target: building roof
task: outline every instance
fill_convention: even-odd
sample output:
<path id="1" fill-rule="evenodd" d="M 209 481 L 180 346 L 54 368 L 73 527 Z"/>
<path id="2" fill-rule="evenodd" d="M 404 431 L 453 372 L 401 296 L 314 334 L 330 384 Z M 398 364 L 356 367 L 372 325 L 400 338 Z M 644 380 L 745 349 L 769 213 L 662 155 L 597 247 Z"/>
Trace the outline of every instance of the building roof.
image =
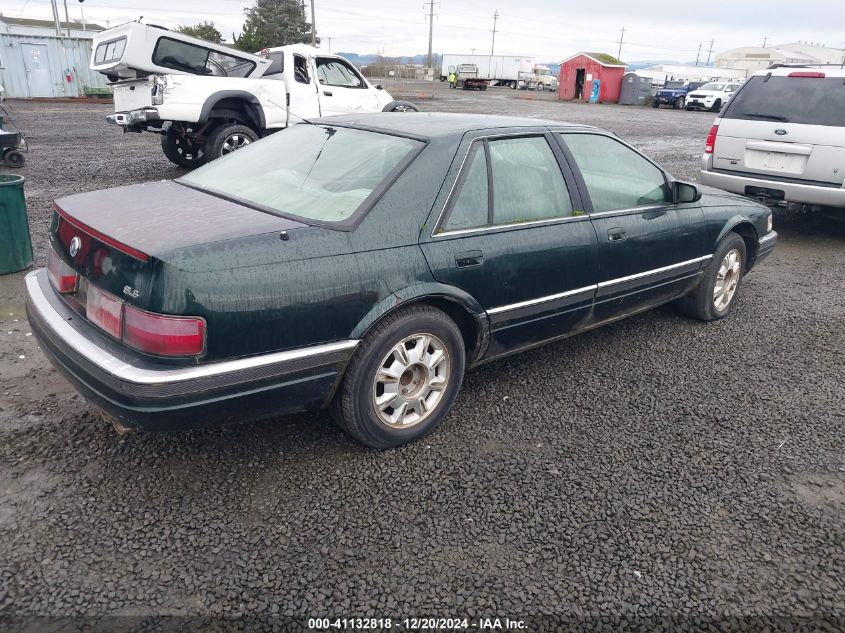
<path id="1" fill-rule="evenodd" d="M 626 64 L 610 54 L 593 52 L 580 52 L 561 61 L 560 64 L 564 64 L 580 56 L 586 56 L 602 66 L 609 67 L 620 67 L 625 68 Z"/>
<path id="2" fill-rule="evenodd" d="M 39 28 L 55 29 L 55 22 L 51 20 L 24 18 L 16 18 L 5 16 L 0 14 L 0 21 L 11 26 L 25 26 Z M 62 29 L 83 30 L 83 23 L 75 21 L 66 22 L 61 20 L 60 25 Z M 93 23 L 85 22 L 85 31 L 102 31 L 107 30 L 103 26 Z"/>

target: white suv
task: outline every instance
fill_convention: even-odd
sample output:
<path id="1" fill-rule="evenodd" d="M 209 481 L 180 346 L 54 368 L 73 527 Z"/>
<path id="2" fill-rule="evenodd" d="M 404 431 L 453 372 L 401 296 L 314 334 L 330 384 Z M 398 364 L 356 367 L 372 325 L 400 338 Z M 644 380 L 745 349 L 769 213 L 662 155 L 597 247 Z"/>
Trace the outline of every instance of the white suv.
<path id="1" fill-rule="evenodd" d="M 708 135 L 702 160 L 702 183 L 772 203 L 793 203 L 834 207 L 845 210 L 845 66 L 837 64 L 814 66 L 778 66 L 755 73 L 721 110 Z"/>
<path id="2" fill-rule="evenodd" d="M 711 82 L 701 86 L 693 91 L 687 96 L 685 110 L 690 110 L 702 108 L 716 112 L 723 106 L 740 87 L 739 83 Z"/>

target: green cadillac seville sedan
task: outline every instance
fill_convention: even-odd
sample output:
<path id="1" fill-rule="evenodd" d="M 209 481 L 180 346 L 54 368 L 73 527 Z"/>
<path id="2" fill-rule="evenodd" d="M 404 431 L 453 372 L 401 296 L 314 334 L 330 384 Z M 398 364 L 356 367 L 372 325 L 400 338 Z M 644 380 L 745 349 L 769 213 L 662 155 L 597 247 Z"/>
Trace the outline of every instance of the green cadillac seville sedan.
<path id="1" fill-rule="evenodd" d="M 379 114 L 334 117 L 296 125 L 177 179 L 80 194 L 56 200 L 52 219 L 48 267 L 26 276 L 27 310 L 32 328 L 50 359 L 85 396 L 102 408 L 119 429 L 168 430 L 327 407 L 350 435 L 372 447 L 398 446 L 435 429 L 455 402 L 466 368 L 674 301 L 685 313 L 707 322 L 729 314 L 745 274 L 773 250 L 777 238 L 768 208 L 718 190 L 679 182 L 619 138 L 596 128 L 539 120 L 431 113 Z"/>

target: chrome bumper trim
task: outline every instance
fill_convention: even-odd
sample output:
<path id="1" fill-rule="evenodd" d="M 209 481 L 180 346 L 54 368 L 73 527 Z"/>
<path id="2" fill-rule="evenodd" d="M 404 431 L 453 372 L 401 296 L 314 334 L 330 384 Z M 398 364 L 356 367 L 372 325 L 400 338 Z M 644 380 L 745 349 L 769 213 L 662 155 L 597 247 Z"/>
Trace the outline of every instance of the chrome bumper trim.
<path id="1" fill-rule="evenodd" d="M 777 232 L 772 231 L 763 237 L 759 239 L 758 243 L 759 247 L 767 246 L 770 241 L 776 240 L 777 236 Z"/>
<path id="2" fill-rule="evenodd" d="M 357 346 L 359 340 L 346 340 L 257 356 L 202 365 L 162 370 L 144 369 L 129 364 L 93 343 L 67 323 L 49 302 L 37 278 L 40 269 L 29 273 L 25 278 L 27 297 L 30 305 L 53 331 L 60 338 L 72 349 L 81 356 L 115 378 L 130 383 L 141 385 L 163 385 L 211 377 L 324 354 L 350 349 Z"/>

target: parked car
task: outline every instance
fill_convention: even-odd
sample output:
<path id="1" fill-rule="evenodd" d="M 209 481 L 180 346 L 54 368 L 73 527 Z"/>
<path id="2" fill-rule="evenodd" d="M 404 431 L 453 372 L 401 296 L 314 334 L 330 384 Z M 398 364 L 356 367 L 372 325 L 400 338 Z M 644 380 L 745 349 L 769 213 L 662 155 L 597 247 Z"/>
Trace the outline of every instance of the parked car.
<path id="1" fill-rule="evenodd" d="M 728 82 L 710 82 L 695 89 L 687 95 L 685 109 L 689 111 L 695 109 L 705 109 L 718 112 L 721 108 L 739 88 L 741 84 Z"/>
<path id="2" fill-rule="evenodd" d="M 792 203 L 845 210 L 845 73 L 841 65 L 808 67 L 782 66 L 755 73 L 722 109 L 710 130 L 702 159 L 702 182 L 773 204 Z"/>
<path id="3" fill-rule="evenodd" d="M 670 105 L 675 109 L 681 109 L 684 107 L 687 95 L 691 91 L 696 89 L 703 85 L 703 82 L 688 82 L 687 81 L 667 81 L 662 89 L 657 91 L 652 101 L 652 107 L 658 108 L 662 105 Z"/>
<path id="4" fill-rule="evenodd" d="M 96 34 L 93 41 L 92 69 L 107 76 L 112 83 L 114 95 L 114 113 L 106 119 L 130 132 L 150 132 L 161 135 L 162 151 L 171 162 L 184 167 L 197 167 L 207 161 L 237 150 L 264 136 L 306 119 L 358 112 L 400 111 L 417 110 L 413 104 L 395 100 L 379 85 L 373 85 L 346 59 L 303 44 L 271 48 L 254 55 L 152 25 L 130 22 Z"/>
<path id="5" fill-rule="evenodd" d="M 390 447 L 414 440 L 437 427 L 455 400 L 466 368 L 602 325 L 677 299 L 683 312 L 708 322 L 730 313 L 745 274 L 773 250 L 776 240 L 769 209 L 745 198 L 678 181 L 621 139 L 596 128 L 530 119 L 454 114 L 387 114 L 334 117 L 294 126 L 179 178 L 69 196 L 56 200 L 50 232 L 48 266 L 25 277 L 28 317 L 43 350 L 81 393 L 104 409 L 119 429 L 165 430 L 328 407 L 344 429 L 367 446 Z"/>

